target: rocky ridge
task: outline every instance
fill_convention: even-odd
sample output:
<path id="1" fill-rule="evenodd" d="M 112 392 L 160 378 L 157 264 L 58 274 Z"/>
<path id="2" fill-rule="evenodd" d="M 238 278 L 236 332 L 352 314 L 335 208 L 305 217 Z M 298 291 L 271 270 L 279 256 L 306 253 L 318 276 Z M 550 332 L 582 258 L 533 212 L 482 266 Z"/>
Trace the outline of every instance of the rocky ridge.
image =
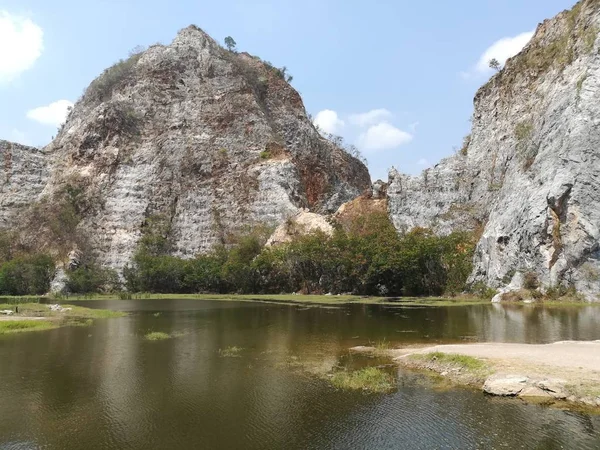
<path id="1" fill-rule="evenodd" d="M 180 32 L 170 45 L 156 45 L 135 54 L 108 69 L 92 83 L 72 110 L 56 138 L 47 148 L 36 153 L 14 145 L 11 174 L 17 174 L 0 192 L 2 226 L 14 225 L 15 208 L 44 199 L 50 204 L 64 203 L 65 194 L 80 218 L 76 230 L 89 238 L 89 247 L 100 264 L 120 271 L 129 261 L 145 228 L 158 221 L 176 256 L 191 257 L 227 240 L 230 235 L 256 223 L 266 223 L 275 226 L 304 210 L 322 213 L 332 212 L 370 187 L 369 171 L 361 162 L 320 135 L 309 119 L 299 95 L 285 80 L 282 72 L 250 54 L 226 51 L 198 27 L 190 26 Z M 27 184 L 28 192 L 15 192 L 15 183 Z M 10 144 L 3 144 L 2 152 L 8 165 Z"/>
<path id="2" fill-rule="evenodd" d="M 481 282 L 504 290 L 522 288 L 524 274 L 535 274 L 544 289 L 558 285 L 573 286 L 593 301 L 600 292 L 600 180 L 597 169 L 599 165 L 600 130 L 600 61 L 598 39 L 600 27 L 600 0 L 582 0 L 574 8 L 540 24 L 532 40 L 521 53 L 507 62 L 505 67 L 478 91 L 474 101 L 473 128 L 460 151 L 416 177 L 403 175 L 394 169 L 390 170 L 388 191 L 390 216 L 399 230 L 422 226 L 444 233 L 459 229 L 476 229 L 481 235 L 477 246 L 471 283 Z"/>

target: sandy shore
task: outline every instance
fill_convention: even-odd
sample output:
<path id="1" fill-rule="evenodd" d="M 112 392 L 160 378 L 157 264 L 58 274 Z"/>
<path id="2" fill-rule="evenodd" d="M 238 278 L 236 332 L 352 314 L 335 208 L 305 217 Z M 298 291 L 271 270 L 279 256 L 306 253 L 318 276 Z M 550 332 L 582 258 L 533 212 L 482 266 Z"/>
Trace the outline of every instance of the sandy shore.
<path id="1" fill-rule="evenodd" d="M 485 393 L 493 395 L 540 399 L 550 402 L 561 402 L 565 401 L 600 408 L 600 341 L 564 341 L 545 345 L 494 343 L 443 345 L 418 348 L 402 348 L 382 351 L 401 366 L 434 372 L 453 382 L 482 389 Z M 359 347 L 353 351 L 373 351 L 381 354 L 382 350 Z"/>
<path id="2" fill-rule="evenodd" d="M 448 345 L 433 346 L 420 349 L 394 350 L 395 356 L 400 357 L 410 354 L 420 354 L 438 352 L 453 354 L 458 354 L 491 360 L 506 363 L 511 361 L 532 366 L 552 366 L 563 369 L 574 369 L 597 374 L 600 384 L 600 341 L 562 341 L 544 345 L 495 343 Z"/>

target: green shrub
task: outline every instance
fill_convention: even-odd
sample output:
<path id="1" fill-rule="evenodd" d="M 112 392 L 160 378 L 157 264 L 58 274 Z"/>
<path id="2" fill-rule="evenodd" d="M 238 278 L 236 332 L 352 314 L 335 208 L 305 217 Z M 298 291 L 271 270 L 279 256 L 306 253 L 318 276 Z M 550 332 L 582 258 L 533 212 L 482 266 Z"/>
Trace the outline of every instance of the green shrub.
<path id="1" fill-rule="evenodd" d="M 24 256 L 16 258 L 6 262 L 0 266 L 0 294 L 5 295 L 42 295 L 49 291 L 51 281 L 54 274 L 55 268 L 54 262 L 50 256 L 42 254 Z"/>
<path id="2" fill-rule="evenodd" d="M 120 283 L 118 275 L 115 271 L 98 267 L 95 265 L 87 265 L 67 272 L 67 277 L 66 290 L 71 293 L 78 293 L 82 294 L 98 292 L 108 292 L 120 290 Z"/>

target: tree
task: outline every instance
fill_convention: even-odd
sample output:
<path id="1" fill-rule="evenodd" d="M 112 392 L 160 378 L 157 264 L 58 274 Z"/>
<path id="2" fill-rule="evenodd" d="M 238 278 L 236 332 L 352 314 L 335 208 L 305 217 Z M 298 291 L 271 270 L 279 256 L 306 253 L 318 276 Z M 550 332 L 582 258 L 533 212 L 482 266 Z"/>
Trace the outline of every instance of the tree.
<path id="1" fill-rule="evenodd" d="M 227 36 L 224 40 L 224 42 L 227 47 L 229 51 L 235 51 L 236 46 L 237 44 L 234 39 L 230 36 Z"/>
<path id="2" fill-rule="evenodd" d="M 492 58 L 489 62 L 489 67 L 495 70 L 500 71 L 502 67 L 501 66 L 500 62 L 495 58 Z"/>

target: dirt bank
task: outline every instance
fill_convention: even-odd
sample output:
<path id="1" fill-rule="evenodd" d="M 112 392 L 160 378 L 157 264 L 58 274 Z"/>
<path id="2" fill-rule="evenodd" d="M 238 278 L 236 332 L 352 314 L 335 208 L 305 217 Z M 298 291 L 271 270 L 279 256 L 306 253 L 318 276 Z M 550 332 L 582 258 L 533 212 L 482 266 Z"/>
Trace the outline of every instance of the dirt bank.
<path id="1" fill-rule="evenodd" d="M 450 345 L 442 345 L 419 348 L 403 348 L 384 351 L 400 365 L 407 367 L 432 371 L 454 382 L 476 387 L 491 395 L 510 396 L 551 401 L 566 401 L 600 408 L 600 341 L 565 341 L 544 345 L 493 343 Z"/>

